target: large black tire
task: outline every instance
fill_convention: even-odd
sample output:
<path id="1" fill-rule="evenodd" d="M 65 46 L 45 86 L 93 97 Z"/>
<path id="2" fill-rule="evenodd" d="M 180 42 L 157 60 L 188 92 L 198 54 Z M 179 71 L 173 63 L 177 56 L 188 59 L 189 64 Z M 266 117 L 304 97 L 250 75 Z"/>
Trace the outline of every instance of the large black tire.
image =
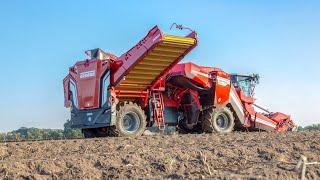
<path id="1" fill-rule="evenodd" d="M 229 133 L 233 131 L 235 125 L 234 118 L 233 114 L 229 108 L 225 107 L 224 108 L 220 108 L 214 109 L 215 108 L 210 108 L 204 111 L 203 112 L 200 118 L 200 119 L 202 123 L 202 128 L 203 132 L 210 133 Z"/>
<path id="2" fill-rule="evenodd" d="M 133 137 L 141 136 L 144 132 L 147 124 L 145 112 L 141 109 L 141 107 L 134 103 L 130 102 L 126 102 L 119 106 L 117 113 L 117 115 L 115 127 L 112 128 L 112 133 L 114 136 Z"/>

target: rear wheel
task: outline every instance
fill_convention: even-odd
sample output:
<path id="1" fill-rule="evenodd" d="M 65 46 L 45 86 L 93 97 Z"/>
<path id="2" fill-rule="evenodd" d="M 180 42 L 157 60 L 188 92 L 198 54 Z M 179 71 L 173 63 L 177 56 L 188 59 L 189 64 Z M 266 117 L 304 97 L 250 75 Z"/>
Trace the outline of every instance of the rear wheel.
<path id="1" fill-rule="evenodd" d="M 146 121 L 146 116 L 144 112 L 141 108 L 141 107 L 134 103 L 130 102 L 125 102 L 124 104 L 120 106 L 118 111 L 117 112 L 117 116 L 115 128 L 114 126 L 112 130 L 115 136 L 123 136 L 132 137 L 141 136 L 145 130 L 147 122 Z"/>
<path id="2" fill-rule="evenodd" d="M 224 108 L 216 109 L 211 108 L 207 110 L 203 111 L 202 116 L 201 114 L 202 129 L 204 132 L 209 133 L 217 132 L 218 133 L 229 133 L 233 131 L 235 123 L 234 124 L 234 119 L 233 114 L 230 110 L 229 108 L 225 107 Z"/>

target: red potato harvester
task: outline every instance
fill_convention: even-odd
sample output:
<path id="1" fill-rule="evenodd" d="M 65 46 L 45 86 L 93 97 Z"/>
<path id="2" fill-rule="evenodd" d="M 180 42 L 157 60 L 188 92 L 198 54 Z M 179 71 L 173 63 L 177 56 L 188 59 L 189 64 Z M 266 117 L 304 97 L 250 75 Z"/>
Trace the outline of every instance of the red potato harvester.
<path id="1" fill-rule="evenodd" d="M 198 44 L 197 33 L 193 31 L 186 36 L 176 36 L 164 34 L 156 25 L 149 31 L 147 35 L 128 51 L 119 57 L 98 49 L 86 51 L 89 58 L 78 62 L 69 69 L 69 73 L 64 79 L 63 83 L 64 87 L 65 107 L 71 107 L 71 123 L 73 128 L 80 128 L 86 137 L 100 137 L 112 135 L 117 136 L 140 136 L 147 130 L 154 132 L 174 130 L 178 129 L 189 132 L 193 131 L 226 133 L 236 129 L 276 131 L 290 131 L 296 127 L 287 115 L 280 113 L 259 113 L 255 111 L 253 93 L 254 82 L 258 81 L 258 76 L 230 75 L 217 68 L 198 66 L 191 63 L 177 64 Z M 186 29 L 180 25 L 175 25 L 180 29 Z"/>

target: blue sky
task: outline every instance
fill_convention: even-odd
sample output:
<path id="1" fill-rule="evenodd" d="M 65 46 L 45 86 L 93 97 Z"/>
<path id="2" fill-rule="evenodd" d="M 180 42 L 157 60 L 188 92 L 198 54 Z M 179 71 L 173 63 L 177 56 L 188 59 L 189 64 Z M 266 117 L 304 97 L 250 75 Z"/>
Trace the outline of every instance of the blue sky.
<path id="1" fill-rule="evenodd" d="M 146 34 L 151 27 L 158 24 L 166 33 L 177 33 L 169 30 L 170 25 L 175 22 L 191 27 L 198 32 L 200 41 L 198 47 L 189 55 L 185 59 L 199 64 L 219 67 L 228 72 L 251 73 L 259 73 L 262 78 L 256 92 L 257 102 L 272 111 L 281 111 L 292 115 L 296 122 L 301 125 L 306 125 L 320 122 L 319 106 L 320 96 L 318 92 L 320 88 L 320 16 L 320 1 L 280 1 L 276 0 L 260 1 L 215 1 L 211 0 L 203 1 L 152 1 L 148 0 L 142 1 L 45 1 L 20 1 L 12 0 L 0 2 L 0 50 L 1 56 L 0 87 L 0 131 L 7 131 L 24 126 L 31 127 L 62 128 L 63 124 L 69 117 L 69 111 L 63 107 L 63 95 L 62 80 L 68 71 L 68 67 L 73 65 L 76 61 L 85 57 L 83 51 L 92 48 L 98 47 L 119 56 L 131 47 Z"/>

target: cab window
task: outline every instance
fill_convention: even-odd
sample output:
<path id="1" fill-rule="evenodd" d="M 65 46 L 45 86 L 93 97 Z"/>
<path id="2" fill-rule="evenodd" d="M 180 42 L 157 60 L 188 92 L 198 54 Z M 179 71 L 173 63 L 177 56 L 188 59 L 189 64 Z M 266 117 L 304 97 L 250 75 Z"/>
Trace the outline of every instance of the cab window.
<path id="1" fill-rule="evenodd" d="M 102 99 L 101 106 L 102 106 L 108 101 L 109 95 L 109 91 L 108 93 L 110 82 L 110 75 L 109 70 L 104 76 L 102 82 L 102 89 L 101 94 L 102 98 L 100 99 Z"/>
<path id="2" fill-rule="evenodd" d="M 72 101 L 74 106 L 78 108 L 78 104 L 77 91 L 76 85 L 74 81 L 70 79 L 69 85 L 69 89 L 71 93 L 72 96 L 70 97 L 72 98 L 71 101 Z"/>

